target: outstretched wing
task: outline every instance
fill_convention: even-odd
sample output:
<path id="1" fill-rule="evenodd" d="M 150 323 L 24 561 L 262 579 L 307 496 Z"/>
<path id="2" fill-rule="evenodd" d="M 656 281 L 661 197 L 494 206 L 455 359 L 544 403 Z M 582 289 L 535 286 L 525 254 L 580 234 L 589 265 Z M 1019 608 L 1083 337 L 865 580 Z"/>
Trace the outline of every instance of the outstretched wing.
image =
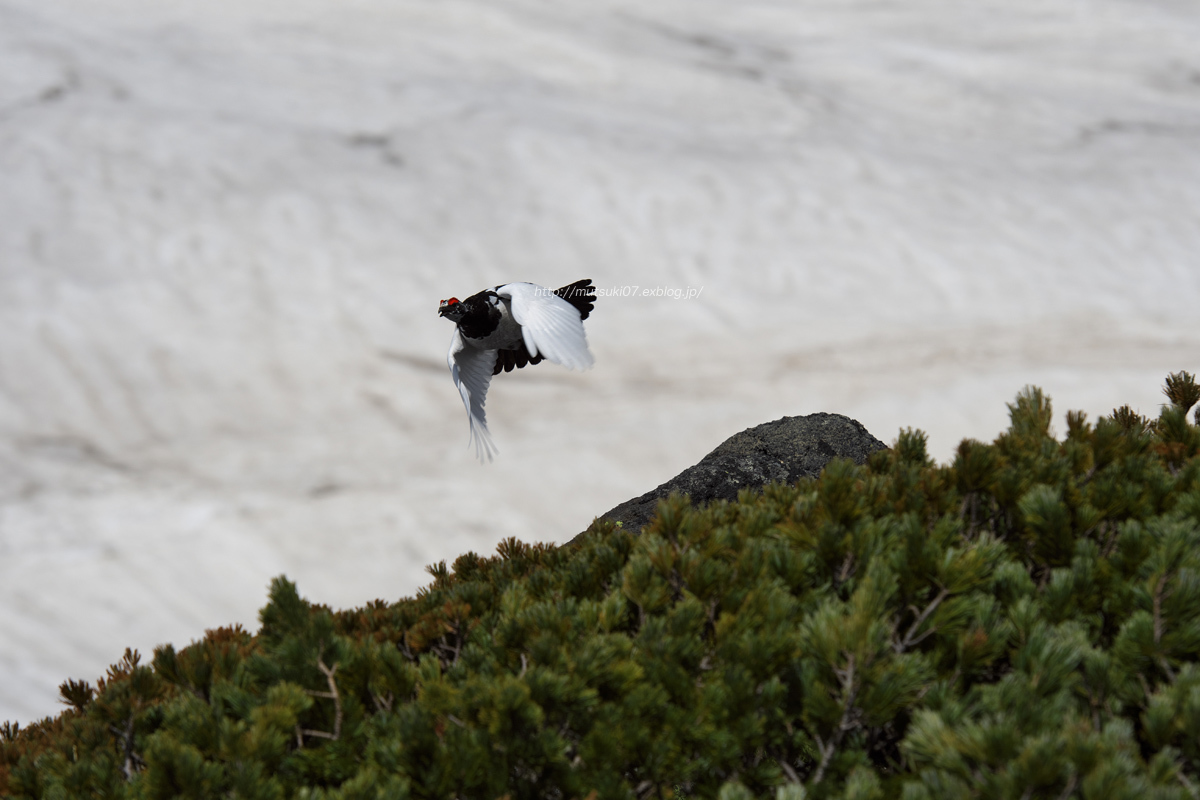
<path id="1" fill-rule="evenodd" d="M 588 348 L 580 313 L 573 305 L 547 289 L 531 283 L 513 283 L 498 287 L 495 291 L 500 296 L 511 300 L 510 310 L 515 321 L 521 325 L 525 346 L 531 358 L 539 356 L 572 369 L 589 369 L 595 362 Z"/>
<path id="2" fill-rule="evenodd" d="M 470 435 L 468 447 L 473 441 L 478 459 L 491 461 L 496 450 L 487 427 L 485 409 L 486 397 L 496 359 L 496 350 L 483 350 L 467 346 L 456 327 L 452 340 L 447 360 L 453 379 L 466 408 L 469 417 Z"/>

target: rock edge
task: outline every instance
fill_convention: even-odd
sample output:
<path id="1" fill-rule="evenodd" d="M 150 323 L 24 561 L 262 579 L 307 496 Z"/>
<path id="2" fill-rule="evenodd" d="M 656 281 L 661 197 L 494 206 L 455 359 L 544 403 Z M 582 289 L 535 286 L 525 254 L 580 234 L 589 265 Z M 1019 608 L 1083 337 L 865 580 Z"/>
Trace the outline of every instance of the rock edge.
<path id="1" fill-rule="evenodd" d="M 742 488 L 760 488 L 772 482 L 793 483 L 803 477 L 817 477 L 829 461 L 836 457 L 849 458 L 862 465 L 871 453 L 888 447 L 866 430 L 861 423 L 843 415 L 820 412 L 803 416 L 785 417 L 747 429 L 727 439 L 699 462 L 653 490 L 622 503 L 600 516 L 631 530 L 639 530 L 650 521 L 659 500 L 674 492 L 689 494 L 694 503 L 701 504 L 717 500 L 734 500 Z M 581 538 L 581 534 L 566 544 L 574 544 Z"/>

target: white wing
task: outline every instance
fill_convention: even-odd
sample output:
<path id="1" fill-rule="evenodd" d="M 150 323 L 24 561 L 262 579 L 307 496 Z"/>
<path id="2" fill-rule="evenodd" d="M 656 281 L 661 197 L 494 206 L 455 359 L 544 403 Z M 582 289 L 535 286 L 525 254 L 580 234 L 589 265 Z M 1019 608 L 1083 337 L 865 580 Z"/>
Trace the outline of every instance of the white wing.
<path id="1" fill-rule="evenodd" d="M 589 369 L 595 362 L 588 348 L 580 313 L 568 302 L 553 294 L 551 290 L 529 283 L 512 283 L 496 288 L 496 294 L 511 300 L 511 313 L 516 322 L 521 325 L 525 344 L 531 356 L 541 355 L 546 359 L 572 369 Z"/>
<path id="2" fill-rule="evenodd" d="M 496 450 L 487 427 L 484 406 L 496 359 L 496 350 L 483 350 L 467 346 L 456 327 L 452 340 L 447 360 L 455 384 L 459 391 L 469 416 L 470 434 L 468 448 L 473 441 L 478 459 L 491 461 Z"/>

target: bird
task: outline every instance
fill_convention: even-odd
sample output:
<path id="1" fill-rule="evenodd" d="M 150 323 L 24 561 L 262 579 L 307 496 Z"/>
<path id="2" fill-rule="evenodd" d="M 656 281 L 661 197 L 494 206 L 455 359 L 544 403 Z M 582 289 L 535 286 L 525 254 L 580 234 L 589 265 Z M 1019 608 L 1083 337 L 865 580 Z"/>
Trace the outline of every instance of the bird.
<path id="1" fill-rule="evenodd" d="M 439 315 L 456 323 L 447 359 L 452 377 L 467 410 L 470 430 L 468 448 L 474 443 L 478 460 L 491 462 L 496 449 L 487 426 L 484 406 L 492 376 L 539 363 L 544 359 L 572 369 L 587 370 L 594 364 L 582 322 L 587 319 L 594 305 L 596 290 L 590 279 L 583 279 L 554 290 L 527 282 L 508 283 L 481 291 L 462 300 L 452 297 L 440 302 Z"/>

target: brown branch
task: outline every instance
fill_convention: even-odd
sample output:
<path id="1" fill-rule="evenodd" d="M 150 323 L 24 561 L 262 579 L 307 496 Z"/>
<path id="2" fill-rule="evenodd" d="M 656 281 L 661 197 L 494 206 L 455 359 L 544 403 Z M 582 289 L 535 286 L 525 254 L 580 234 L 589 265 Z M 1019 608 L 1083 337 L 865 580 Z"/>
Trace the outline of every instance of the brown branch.
<path id="1" fill-rule="evenodd" d="M 1059 796 L 1059 800 L 1067 800 L 1072 794 L 1078 786 L 1078 772 L 1072 771 L 1070 778 L 1064 790 Z"/>
<path id="2" fill-rule="evenodd" d="M 837 577 L 837 581 L 839 585 L 845 581 L 854 574 L 854 557 L 852 552 L 848 552 L 842 564 Z"/>
<path id="3" fill-rule="evenodd" d="M 1105 521 L 1100 524 L 1107 528 L 1108 532 L 1108 537 L 1100 555 L 1104 558 L 1110 557 L 1116 548 L 1118 541 L 1119 528 L 1116 523 L 1109 521 Z"/>
<path id="4" fill-rule="evenodd" d="M 932 628 L 918 637 L 917 632 L 927 619 L 950 594 L 948 589 L 942 588 L 932 601 L 918 616 L 908 630 L 903 640 L 894 644 L 893 647 L 896 653 L 900 654 L 909 648 L 919 643 L 929 636 L 936 632 L 936 628 Z M 915 608 L 910 608 L 915 612 Z"/>
<path id="5" fill-rule="evenodd" d="M 122 771 L 127 781 L 131 781 L 137 769 L 137 765 L 141 760 L 134 752 L 134 714 L 131 712 L 126 721 L 123 729 L 112 725 L 109 730 L 122 740 L 123 761 L 122 766 Z"/>
<path id="6" fill-rule="evenodd" d="M 303 736 L 317 737 L 333 740 L 339 739 L 343 720 L 343 709 L 334 676 L 335 676 L 339 665 L 335 663 L 332 668 L 328 667 L 318 655 L 317 666 L 326 677 L 329 691 L 305 690 L 310 696 L 331 699 L 335 702 L 335 713 L 334 728 L 332 732 L 297 728 L 298 740 L 303 747 Z"/>
<path id="7" fill-rule="evenodd" d="M 371 692 L 371 697 L 377 711 L 391 711 L 394 703 L 395 697 L 393 693 L 388 691 L 386 696 Z"/>
<path id="8" fill-rule="evenodd" d="M 338 693 L 335 678 L 336 673 L 339 665 L 335 663 L 332 668 L 327 667 L 324 663 L 322 659 L 318 657 L 318 667 L 325 674 L 332 698 L 335 703 L 335 723 L 333 737 L 335 739 L 339 738 L 343 719 L 343 710 Z"/>
<path id="9" fill-rule="evenodd" d="M 1160 578 L 1155 588 L 1153 599 L 1154 639 L 1155 645 L 1160 643 L 1163 630 L 1163 626 L 1161 612 L 1161 606 L 1163 598 L 1163 590 L 1168 579 L 1169 573 L 1164 573 Z"/>
<path id="10" fill-rule="evenodd" d="M 967 519 L 968 527 L 966 534 L 966 538 L 971 539 L 978 527 L 978 521 L 979 499 L 976 491 L 972 491 L 967 493 L 961 504 L 959 513 L 960 519 Z"/>
<path id="11" fill-rule="evenodd" d="M 1162 616 L 1162 603 L 1165 598 L 1164 593 L 1170 572 L 1165 572 L 1158 581 L 1154 592 L 1153 601 L 1154 639 L 1156 645 L 1160 645 L 1164 626 Z M 1175 684 L 1175 676 L 1165 656 L 1160 652 L 1157 657 L 1157 661 L 1166 674 L 1170 683 Z"/>
<path id="12" fill-rule="evenodd" d="M 792 766 L 786 760 L 781 758 L 776 760 L 781 768 L 786 774 L 791 782 L 796 783 L 802 783 L 800 778 Z"/>
<path id="13" fill-rule="evenodd" d="M 461 620 L 457 620 L 452 623 L 447 623 L 448 633 L 453 633 L 454 637 L 454 644 L 452 649 L 453 657 L 450 661 L 451 665 L 456 664 L 459 658 L 463 641 L 463 637 L 461 633 L 462 624 Z M 450 649 L 450 645 L 447 637 L 444 633 L 441 638 L 446 649 Z"/>
<path id="14" fill-rule="evenodd" d="M 708 623 L 706 627 L 705 634 L 706 638 L 715 638 L 715 627 L 717 616 L 716 612 L 719 605 L 719 597 L 711 599 L 706 608 L 707 619 Z"/>
<path id="15" fill-rule="evenodd" d="M 326 739 L 335 740 L 337 737 L 332 733 L 325 731 L 310 729 L 298 729 L 299 734 L 303 736 L 324 738 Z"/>
<path id="16" fill-rule="evenodd" d="M 1139 672 L 1138 671 L 1137 676 L 1142 687 L 1148 704 L 1151 699 L 1152 695 L 1151 689 L 1143 673 Z"/>
<path id="17" fill-rule="evenodd" d="M 834 669 L 835 674 L 842 682 L 844 701 L 842 717 L 829 742 L 825 743 L 819 735 L 815 735 L 822 758 L 814 777 L 813 783 L 814 787 L 821 782 L 827 767 L 846 732 L 854 727 L 853 717 L 855 709 L 854 704 L 857 692 L 855 662 L 854 654 L 848 654 L 847 667 L 843 670 Z"/>
<path id="18" fill-rule="evenodd" d="M 1200 792 L 1180 769 L 1176 774 L 1178 780 L 1193 798 L 1200 798 Z"/>

